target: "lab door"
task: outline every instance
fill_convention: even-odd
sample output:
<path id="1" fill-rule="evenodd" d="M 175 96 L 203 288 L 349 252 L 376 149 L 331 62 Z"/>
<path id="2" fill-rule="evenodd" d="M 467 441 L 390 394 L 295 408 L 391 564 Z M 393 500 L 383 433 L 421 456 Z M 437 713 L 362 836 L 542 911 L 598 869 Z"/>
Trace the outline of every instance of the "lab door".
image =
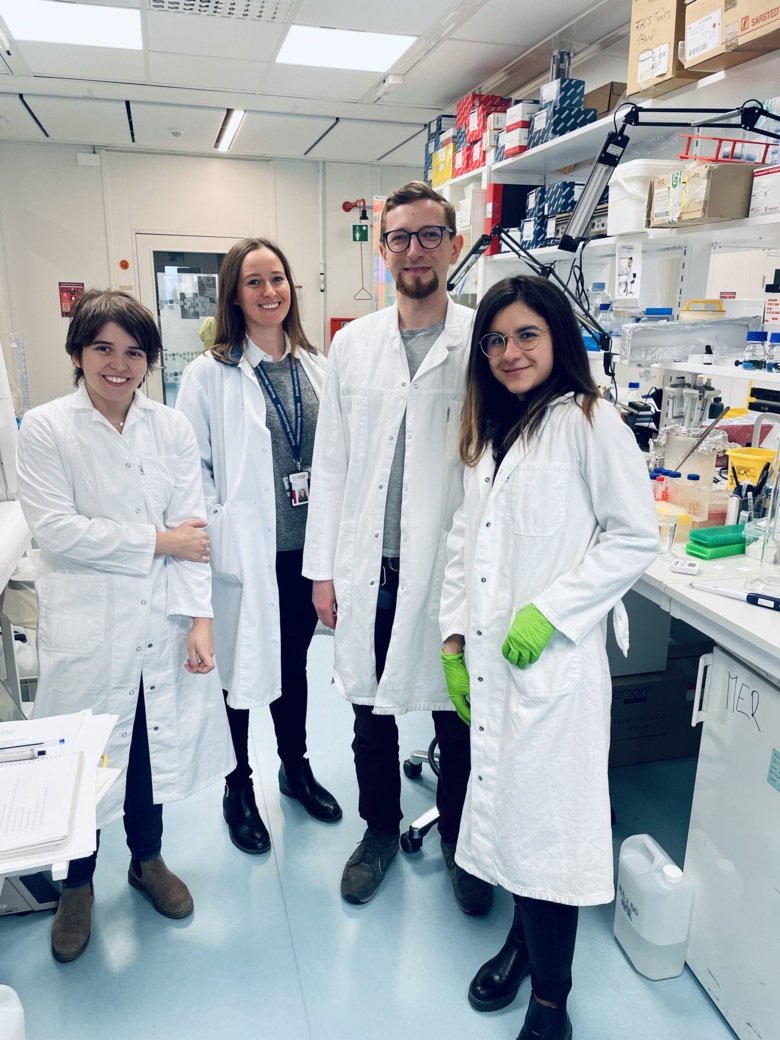
<path id="1" fill-rule="evenodd" d="M 163 345 L 161 364 L 147 379 L 146 392 L 152 399 L 174 406 L 183 368 L 204 349 L 199 334 L 204 318 L 215 315 L 219 269 L 225 254 L 238 239 L 188 236 L 167 236 L 138 233 L 135 237 L 140 299 L 157 317 Z"/>

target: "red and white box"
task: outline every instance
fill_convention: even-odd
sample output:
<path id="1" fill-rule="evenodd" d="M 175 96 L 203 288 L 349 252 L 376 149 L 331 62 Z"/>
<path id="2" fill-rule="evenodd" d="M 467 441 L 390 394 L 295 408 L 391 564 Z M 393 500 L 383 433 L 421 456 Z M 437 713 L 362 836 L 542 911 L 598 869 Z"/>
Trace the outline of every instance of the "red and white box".
<path id="1" fill-rule="evenodd" d="M 540 105 L 539 101 L 529 100 L 523 100 L 511 106 L 506 113 L 506 127 L 508 130 L 518 126 L 522 126 L 527 127 L 532 117 L 539 109 Z"/>
<path id="2" fill-rule="evenodd" d="M 780 213 L 780 165 L 776 165 L 754 170 L 749 215 L 755 216 Z"/>
<path id="3" fill-rule="evenodd" d="M 481 140 L 482 136 L 487 128 L 487 118 L 494 112 L 505 112 L 511 104 L 511 99 L 495 95 L 489 95 L 472 92 L 466 95 L 457 102 L 456 109 L 457 126 L 467 129 L 467 142 L 473 143 Z"/>
<path id="4" fill-rule="evenodd" d="M 503 141 L 505 150 L 505 158 L 509 158 L 521 154 L 528 148 L 528 143 L 529 129 L 527 125 L 524 127 L 517 127 L 511 130 L 507 129 L 505 132 Z"/>

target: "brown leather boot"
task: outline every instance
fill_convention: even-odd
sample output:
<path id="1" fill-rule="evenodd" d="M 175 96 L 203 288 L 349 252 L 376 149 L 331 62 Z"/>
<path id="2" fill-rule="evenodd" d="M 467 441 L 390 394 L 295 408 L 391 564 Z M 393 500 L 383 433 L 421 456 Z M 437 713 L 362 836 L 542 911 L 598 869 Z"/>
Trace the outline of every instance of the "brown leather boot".
<path id="1" fill-rule="evenodd" d="M 144 893 L 149 898 L 157 912 L 169 918 L 178 919 L 189 916 L 193 912 L 194 904 L 190 893 L 184 882 L 169 870 L 160 855 L 148 860 L 140 861 L 133 858 L 128 871 L 128 881 L 130 885 Z"/>
<path id="2" fill-rule="evenodd" d="M 84 951 L 89 941 L 91 932 L 91 910 L 94 896 L 92 881 L 80 886 L 62 889 L 57 910 L 52 924 L 51 937 L 52 954 L 58 962 L 65 963 L 77 959 Z"/>

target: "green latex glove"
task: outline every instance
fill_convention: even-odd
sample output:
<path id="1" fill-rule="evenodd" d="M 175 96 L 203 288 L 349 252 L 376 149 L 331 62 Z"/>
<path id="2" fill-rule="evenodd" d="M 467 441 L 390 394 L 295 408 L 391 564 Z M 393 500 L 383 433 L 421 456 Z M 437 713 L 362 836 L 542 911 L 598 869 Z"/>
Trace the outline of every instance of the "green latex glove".
<path id="1" fill-rule="evenodd" d="M 503 656 L 511 663 L 520 668 L 524 668 L 536 662 L 553 635 L 555 628 L 534 605 L 530 604 L 518 612 L 510 628 L 502 647 Z"/>
<path id="2" fill-rule="evenodd" d="M 470 681 L 468 671 L 465 665 L 464 653 L 448 653 L 441 649 L 440 654 L 449 696 L 461 720 L 467 725 L 471 724 L 469 695 L 470 691 Z"/>

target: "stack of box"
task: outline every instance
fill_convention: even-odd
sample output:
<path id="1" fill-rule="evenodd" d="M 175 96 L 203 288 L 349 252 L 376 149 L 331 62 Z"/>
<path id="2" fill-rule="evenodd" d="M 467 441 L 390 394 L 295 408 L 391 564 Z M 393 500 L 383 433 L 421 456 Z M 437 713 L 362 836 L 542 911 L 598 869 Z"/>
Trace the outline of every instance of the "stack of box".
<path id="1" fill-rule="evenodd" d="M 672 227 L 685 223 L 692 224 L 744 218 L 748 215 L 753 184 L 754 165 L 746 163 L 707 163 L 683 168 L 656 178 L 651 182 L 648 204 L 648 227 Z"/>
<path id="2" fill-rule="evenodd" d="M 497 160 L 496 156 L 500 140 L 503 148 L 503 139 L 506 127 L 506 113 L 502 112 L 493 112 L 487 118 L 487 128 L 483 137 L 483 148 L 485 156 L 485 160 L 488 165 L 494 165 Z"/>
<path id="3" fill-rule="evenodd" d="M 455 163 L 459 173 L 465 173 L 481 168 L 485 163 L 484 137 L 488 128 L 488 117 L 494 113 L 504 113 L 510 107 L 511 99 L 495 95 L 478 94 L 473 92 L 466 95 L 456 103 L 456 129 L 464 132 L 465 140 L 462 158 Z M 455 150 L 457 154 L 457 130 Z"/>
<path id="4" fill-rule="evenodd" d="M 627 94 L 654 98 L 689 84 L 706 73 L 688 70 L 678 53 L 678 46 L 685 39 L 685 0 L 632 0 L 631 20 L 629 28 L 629 46 Z"/>
<path id="5" fill-rule="evenodd" d="M 521 226 L 521 244 L 529 249 L 537 248 L 545 244 L 546 234 L 546 225 L 545 204 L 546 190 L 545 186 L 540 186 L 529 191 L 526 203 L 526 217 Z"/>
<path id="6" fill-rule="evenodd" d="M 531 119 L 538 112 L 540 103 L 538 100 L 521 100 L 516 102 L 506 112 L 506 130 L 501 143 L 504 149 L 503 158 L 509 158 L 521 154 L 527 150 Z"/>
<path id="7" fill-rule="evenodd" d="M 532 148 L 594 121 L 596 117 L 596 109 L 584 108 L 584 81 L 567 78 L 560 78 L 543 85 L 540 92 L 541 108 L 531 117 L 528 138 L 528 147 Z"/>
<path id="8" fill-rule="evenodd" d="M 435 164 L 440 171 L 449 168 L 449 175 L 444 179 L 449 179 L 452 175 L 452 151 L 455 115 L 442 115 L 427 123 L 427 135 L 424 160 L 424 180 L 429 183 L 433 183 L 433 168 Z M 437 162 L 435 158 L 436 152 L 443 152 L 450 145 L 450 152 L 440 155 Z M 438 183 L 444 183 L 440 179 Z"/>

